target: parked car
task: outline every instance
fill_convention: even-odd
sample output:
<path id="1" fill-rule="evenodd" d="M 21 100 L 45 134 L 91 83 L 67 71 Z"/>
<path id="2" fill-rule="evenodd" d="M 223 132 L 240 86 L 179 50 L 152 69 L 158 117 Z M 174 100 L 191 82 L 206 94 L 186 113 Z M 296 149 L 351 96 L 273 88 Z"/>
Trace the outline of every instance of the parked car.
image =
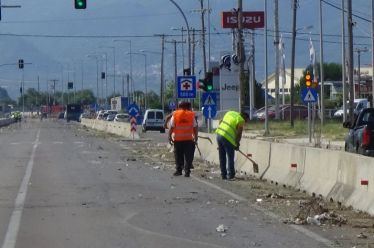
<path id="1" fill-rule="evenodd" d="M 166 132 L 165 131 L 164 124 L 164 120 L 165 116 L 164 115 L 164 111 L 160 109 L 149 109 L 147 110 L 146 110 L 142 124 L 142 131 L 145 132 L 149 130 L 156 130 L 161 132 L 162 133 Z"/>
<path id="2" fill-rule="evenodd" d="M 355 116 L 356 115 L 358 115 L 361 110 L 368 107 L 368 100 L 363 98 L 361 99 L 354 99 L 353 108 Z M 338 119 L 342 119 L 343 117 L 343 107 L 342 107 L 334 113 L 333 117 Z M 349 101 L 347 101 L 347 116 L 349 113 Z"/>
<path id="3" fill-rule="evenodd" d="M 308 116 L 308 107 L 303 105 L 294 105 L 293 107 L 293 111 L 292 113 L 293 119 L 297 119 L 302 120 L 307 118 Z M 289 120 L 290 118 L 291 107 L 290 105 L 286 105 L 280 110 L 281 118 L 284 120 Z M 282 118 L 283 117 L 285 118 Z"/>
<path id="4" fill-rule="evenodd" d="M 368 156 L 374 156 L 374 108 L 364 108 L 358 115 L 353 124 L 349 121 L 344 122 L 343 125 L 344 127 L 350 129 L 345 139 L 345 151 L 351 152 Z"/>
<path id="5" fill-rule="evenodd" d="M 58 115 L 58 119 L 64 119 L 65 113 L 66 112 L 60 112 Z"/>
<path id="6" fill-rule="evenodd" d="M 129 120 L 129 115 L 127 114 L 121 113 L 123 114 L 116 114 L 115 119 L 114 117 L 114 122 L 128 122 Z"/>
<path id="7" fill-rule="evenodd" d="M 107 119 L 106 117 L 106 121 L 113 121 L 116 115 L 117 114 L 108 114 Z"/>

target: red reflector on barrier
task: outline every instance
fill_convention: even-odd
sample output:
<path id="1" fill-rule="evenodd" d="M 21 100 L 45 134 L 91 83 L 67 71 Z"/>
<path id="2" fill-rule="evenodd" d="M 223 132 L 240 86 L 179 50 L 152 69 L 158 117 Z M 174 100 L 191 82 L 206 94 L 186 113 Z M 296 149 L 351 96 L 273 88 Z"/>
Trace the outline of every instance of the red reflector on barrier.
<path id="1" fill-rule="evenodd" d="M 248 152 L 247 157 L 252 157 L 252 155 L 253 154 L 249 153 Z"/>
<path id="2" fill-rule="evenodd" d="M 367 181 L 369 180 L 361 180 L 361 185 L 366 185 L 367 186 L 369 182 Z"/>
<path id="3" fill-rule="evenodd" d="M 291 168 L 297 168 L 297 164 L 296 163 L 292 163 L 294 164 L 291 164 Z"/>

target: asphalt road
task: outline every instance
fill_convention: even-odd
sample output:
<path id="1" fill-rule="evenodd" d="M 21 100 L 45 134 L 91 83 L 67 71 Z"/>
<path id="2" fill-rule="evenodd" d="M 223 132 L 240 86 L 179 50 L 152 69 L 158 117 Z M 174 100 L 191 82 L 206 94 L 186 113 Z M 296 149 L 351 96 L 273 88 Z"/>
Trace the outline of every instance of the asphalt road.
<path id="1" fill-rule="evenodd" d="M 177 247 L 185 248 L 222 247 L 328 247 L 329 241 L 308 230 L 285 225 L 270 214 L 253 207 L 238 196 L 194 177 L 190 178 L 171 176 L 172 171 L 156 169 L 137 158 L 134 143 L 124 141 L 121 145 L 112 142 L 103 135 L 86 132 L 78 128 L 78 124 L 48 120 L 43 122 L 33 121 L 0 129 L 0 237 L 2 248 L 81 247 L 99 248 L 108 247 L 150 247 L 154 248 Z M 221 224 L 228 228 L 225 232 L 217 232 L 216 228 Z M 150 135 L 159 136 L 153 131 Z"/>

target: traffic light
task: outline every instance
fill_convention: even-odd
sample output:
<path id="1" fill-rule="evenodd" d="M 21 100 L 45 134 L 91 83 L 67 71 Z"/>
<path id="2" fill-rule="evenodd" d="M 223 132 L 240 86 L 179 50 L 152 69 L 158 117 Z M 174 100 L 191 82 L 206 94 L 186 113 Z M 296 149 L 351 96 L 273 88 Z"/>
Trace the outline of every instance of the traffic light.
<path id="1" fill-rule="evenodd" d="M 106 72 L 101 72 L 101 79 L 105 79 L 105 75 L 106 77 L 105 73 Z"/>
<path id="2" fill-rule="evenodd" d="M 87 0 L 74 0 L 75 4 L 75 9 L 86 9 L 87 6 L 86 1 Z"/>
<path id="3" fill-rule="evenodd" d="M 24 67 L 24 60 L 23 59 L 19 59 L 18 62 L 19 69 L 23 69 Z"/>
<path id="4" fill-rule="evenodd" d="M 204 79 L 199 79 L 199 88 L 205 91 L 212 91 L 213 89 L 213 73 L 211 72 L 207 72 Z"/>
<path id="5" fill-rule="evenodd" d="M 211 72 L 207 72 L 205 76 L 206 82 L 206 91 L 212 91 L 213 89 L 213 73 Z"/>
<path id="6" fill-rule="evenodd" d="M 191 74 L 191 69 L 189 68 L 187 68 L 183 70 L 183 75 L 186 76 L 190 76 Z"/>
<path id="7" fill-rule="evenodd" d="M 310 71 L 307 71 L 305 77 L 305 84 L 307 88 L 310 88 L 312 85 L 312 81 L 311 76 L 309 72 Z"/>

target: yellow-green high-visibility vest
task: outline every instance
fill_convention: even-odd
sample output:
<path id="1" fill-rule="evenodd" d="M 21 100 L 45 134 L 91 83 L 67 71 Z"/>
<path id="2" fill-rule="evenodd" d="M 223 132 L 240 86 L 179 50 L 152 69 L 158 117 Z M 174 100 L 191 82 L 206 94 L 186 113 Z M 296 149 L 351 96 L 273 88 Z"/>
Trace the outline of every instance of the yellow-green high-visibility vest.
<path id="1" fill-rule="evenodd" d="M 222 121 L 216 130 L 216 133 L 221 136 L 228 140 L 232 145 L 237 146 L 236 141 L 237 132 L 237 128 L 238 124 L 244 124 L 245 120 L 243 118 L 240 113 L 234 111 L 230 111 L 225 114 L 223 119 Z"/>

